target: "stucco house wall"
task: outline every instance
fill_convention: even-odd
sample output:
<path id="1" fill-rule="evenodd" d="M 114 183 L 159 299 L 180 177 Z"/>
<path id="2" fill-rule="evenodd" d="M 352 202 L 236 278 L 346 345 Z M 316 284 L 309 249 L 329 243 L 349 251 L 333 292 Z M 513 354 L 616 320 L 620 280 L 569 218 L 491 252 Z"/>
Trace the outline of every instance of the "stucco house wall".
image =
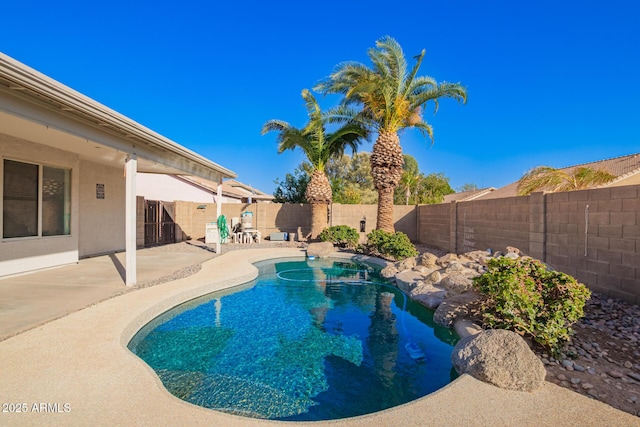
<path id="1" fill-rule="evenodd" d="M 79 256 L 82 257 L 124 250 L 125 246 L 125 180 L 122 169 L 113 168 L 82 159 L 80 163 L 80 187 L 79 191 L 80 207 L 79 232 L 82 237 L 79 242 Z M 97 198 L 96 184 L 104 184 L 104 199 Z"/>
<path id="2" fill-rule="evenodd" d="M 137 196 L 143 196 L 147 200 L 170 201 L 181 200 L 190 201 L 198 203 L 210 203 L 214 202 L 213 193 L 187 182 L 179 180 L 170 175 L 160 174 L 153 174 L 139 173 L 137 177 Z"/>
<path id="3" fill-rule="evenodd" d="M 138 173 L 137 178 L 137 195 L 143 197 L 147 200 L 168 201 L 168 202 L 179 201 L 187 201 L 197 203 L 216 203 L 216 197 L 215 192 L 205 187 L 173 175 L 145 173 Z M 239 199 L 222 195 L 222 203 L 240 203 Z"/>

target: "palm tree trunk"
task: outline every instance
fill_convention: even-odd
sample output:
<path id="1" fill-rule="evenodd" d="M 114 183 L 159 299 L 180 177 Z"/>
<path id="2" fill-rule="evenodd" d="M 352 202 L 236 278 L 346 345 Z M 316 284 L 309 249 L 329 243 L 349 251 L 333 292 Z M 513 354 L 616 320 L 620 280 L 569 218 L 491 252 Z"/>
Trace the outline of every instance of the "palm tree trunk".
<path id="1" fill-rule="evenodd" d="M 328 206 L 332 199 L 332 190 L 328 179 L 325 173 L 319 170 L 314 170 L 306 190 L 305 195 L 308 201 L 312 206 L 312 220 L 311 239 L 316 239 L 322 230 L 327 227 L 327 220 Z"/>
<path id="2" fill-rule="evenodd" d="M 376 228 L 391 233 L 395 232 L 393 220 L 393 195 L 402 175 L 404 161 L 397 133 L 393 132 L 385 132 L 381 131 L 374 145 L 370 159 L 374 186 L 378 191 L 378 207 Z"/>
<path id="3" fill-rule="evenodd" d="M 393 234 L 395 231 L 393 217 L 393 212 L 394 202 L 393 200 L 394 188 L 378 189 L 378 198 L 377 221 L 376 228 Z"/>
<path id="4" fill-rule="evenodd" d="M 327 227 L 328 223 L 327 216 L 328 218 L 328 204 L 324 203 L 315 203 L 311 205 L 312 207 L 312 214 L 311 239 L 316 239 L 323 229 Z"/>

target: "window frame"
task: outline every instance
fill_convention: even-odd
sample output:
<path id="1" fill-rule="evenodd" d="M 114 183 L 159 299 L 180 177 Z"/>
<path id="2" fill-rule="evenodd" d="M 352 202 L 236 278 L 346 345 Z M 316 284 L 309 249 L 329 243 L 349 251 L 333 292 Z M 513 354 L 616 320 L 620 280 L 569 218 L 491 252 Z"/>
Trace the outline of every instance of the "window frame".
<path id="1" fill-rule="evenodd" d="M 42 162 L 24 160 L 10 157 L 2 157 L 2 163 L 1 167 L 2 177 L 2 196 L 0 199 L 0 215 L 2 215 L 2 234 L 1 241 L 13 241 L 24 240 L 45 239 L 70 238 L 73 234 L 73 223 L 72 219 L 73 203 L 72 180 L 73 168 Z M 5 196 L 4 191 L 5 169 L 5 162 L 6 160 L 29 165 L 33 165 L 38 167 L 37 222 L 37 234 L 33 236 L 4 237 L 4 204 Z M 68 171 L 69 173 L 69 234 L 46 235 L 43 235 L 43 192 L 44 170 L 45 167 L 53 168 Z"/>

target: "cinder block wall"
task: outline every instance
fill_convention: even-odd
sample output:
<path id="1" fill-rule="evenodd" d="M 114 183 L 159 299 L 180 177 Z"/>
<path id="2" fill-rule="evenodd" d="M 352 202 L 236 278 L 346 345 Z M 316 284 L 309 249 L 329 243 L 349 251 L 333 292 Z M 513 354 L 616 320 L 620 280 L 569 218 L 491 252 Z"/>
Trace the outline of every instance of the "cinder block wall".
<path id="1" fill-rule="evenodd" d="M 505 250 L 506 246 L 516 246 L 525 253 L 575 277 L 593 290 L 623 299 L 632 303 L 640 303 L 640 185 L 556 193 L 535 193 L 529 196 L 434 205 L 424 205 L 419 207 L 418 241 L 452 252 L 460 253 L 478 249 Z"/>
<path id="2" fill-rule="evenodd" d="M 253 212 L 253 227 L 258 229 L 265 237 L 274 232 L 281 232 L 294 233 L 297 240 L 307 237 L 311 230 L 311 206 L 307 204 L 287 204 L 259 203 L 247 204 L 230 203 L 222 205 L 222 213 L 225 217 L 230 228 L 233 217 L 240 217 L 243 212 Z M 206 204 L 180 201 L 176 201 L 176 237 L 178 241 L 203 238 L 205 234 L 206 223 L 216 221 L 216 203 Z M 377 205 L 349 205 L 333 204 L 329 218 L 329 225 L 348 225 L 360 231 L 360 222 L 362 218 L 366 218 L 366 231 L 361 235 L 364 242 L 364 236 L 375 228 Z M 405 232 L 413 242 L 417 240 L 417 218 L 415 206 L 396 206 L 394 210 L 395 230 Z"/>
<path id="3" fill-rule="evenodd" d="M 366 235 L 376 228 L 377 216 L 377 205 L 360 205 L 338 204 L 333 203 L 330 218 L 330 225 L 347 225 L 359 231 L 360 233 L 360 243 L 366 242 Z M 410 205 L 398 205 L 394 207 L 394 225 L 396 230 L 407 234 L 410 240 L 415 242 L 418 238 L 417 225 L 417 213 L 416 206 Z M 365 219 L 365 231 L 360 232 L 360 222 Z"/>
<path id="4" fill-rule="evenodd" d="M 451 252 L 450 241 L 450 226 L 451 222 L 450 215 L 452 208 L 455 209 L 455 204 L 443 204 L 432 205 L 421 205 L 417 207 L 418 223 L 418 236 L 417 240 L 421 243 L 437 247 Z"/>
<path id="5" fill-rule="evenodd" d="M 225 216 L 227 223 L 230 229 L 234 217 L 240 218 L 243 213 L 252 212 L 252 225 L 259 230 L 264 237 L 274 232 L 285 232 L 299 234 L 304 237 L 310 233 L 311 223 L 311 209 L 310 205 L 253 203 L 252 204 L 224 203 L 221 209 L 221 214 Z M 199 239 L 205 237 L 206 224 L 217 220 L 216 203 L 205 204 L 190 202 L 176 201 L 176 218 L 177 240 Z"/>
<path id="6" fill-rule="evenodd" d="M 640 185 L 549 194 L 535 193 L 529 196 L 434 205 L 408 206 L 394 206 L 395 229 L 406 233 L 412 241 L 427 244 L 452 252 L 460 253 L 480 249 L 505 250 L 507 246 L 515 246 L 525 253 L 575 277 L 593 290 L 624 299 L 632 303 L 640 303 Z M 253 224 L 265 237 L 274 232 L 296 233 L 298 239 L 308 236 L 311 225 L 311 205 L 255 204 L 223 204 L 222 213 L 230 226 L 232 217 L 240 217 L 242 212 L 253 211 Z M 176 201 L 177 240 L 204 238 L 205 224 L 216 220 L 216 205 Z M 348 225 L 359 231 L 361 219 L 366 218 L 366 230 L 361 235 L 361 242 L 376 225 L 376 205 L 349 205 L 333 204 L 329 220 L 329 225 Z"/>
<path id="7" fill-rule="evenodd" d="M 625 186 L 546 195 L 546 259 L 549 264 L 576 277 L 580 281 L 589 285 L 591 289 L 636 303 L 640 303 L 640 186 Z"/>
<path id="8" fill-rule="evenodd" d="M 479 249 L 505 250 L 506 246 L 515 246 L 528 253 L 529 237 L 529 212 L 528 197 L 513 197 L 501 199 L 488 200 L 457 204 L 457 222 L 455 245 L 453 252 L 461 253 Z"/>

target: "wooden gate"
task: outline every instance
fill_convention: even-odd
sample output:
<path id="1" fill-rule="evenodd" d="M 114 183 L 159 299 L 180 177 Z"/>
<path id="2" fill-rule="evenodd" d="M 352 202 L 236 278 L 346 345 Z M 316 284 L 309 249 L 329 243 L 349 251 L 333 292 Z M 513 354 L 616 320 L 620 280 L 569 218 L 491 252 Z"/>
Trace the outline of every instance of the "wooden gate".
<path id="1" fill-rule="evenodd" d="M 171 202 L 145 200 L 145 246 L 151 246 L 171 243 L 175 243 L 175 225 L 173 215 L 175 204 Z"/>

